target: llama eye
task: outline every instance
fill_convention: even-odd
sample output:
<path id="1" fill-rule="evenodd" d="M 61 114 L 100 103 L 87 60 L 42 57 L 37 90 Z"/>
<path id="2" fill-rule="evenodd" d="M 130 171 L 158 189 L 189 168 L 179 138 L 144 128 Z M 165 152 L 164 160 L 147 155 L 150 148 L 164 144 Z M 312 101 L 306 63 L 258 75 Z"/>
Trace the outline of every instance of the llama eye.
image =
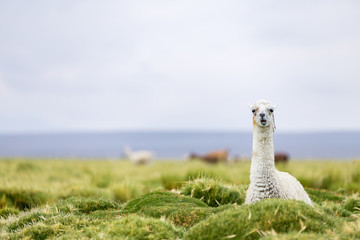
<path id="1" fill-rule="evenodd" d="M 252 113 L 255 113 L 256 110 L 254 109 L 253 108 Z"/>
<path id="2" fill-rule="evenodd" d="M 269 110 L 272 114 L 274 110 L 272 109 Z"/>

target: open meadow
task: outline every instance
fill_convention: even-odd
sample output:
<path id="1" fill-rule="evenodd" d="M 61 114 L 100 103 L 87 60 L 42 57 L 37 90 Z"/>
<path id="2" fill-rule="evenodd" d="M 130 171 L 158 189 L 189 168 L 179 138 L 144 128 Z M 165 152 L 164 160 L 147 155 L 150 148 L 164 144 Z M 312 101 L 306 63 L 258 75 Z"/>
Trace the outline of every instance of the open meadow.
<path id="1" fill-rule="evenodd" d="M 302 183 L 314 204 L 313 208 L 301 202 L 290 200 L 268 199 L 249 205 L 243 205 L 249 181 L 250 162 L 208 165 L 201 162 L 167 161 L 155 161 L 148 165 L 134 165 L 124 160 L 79 160 L 75 159 L 57 160 L 41 160 L 1 159 L 0 167 L 0 239 L 197 239 L 360 239 L 360 161 L 292 161 L 283 165 L 276 165 L 279 170 L 289 172 Z"/>

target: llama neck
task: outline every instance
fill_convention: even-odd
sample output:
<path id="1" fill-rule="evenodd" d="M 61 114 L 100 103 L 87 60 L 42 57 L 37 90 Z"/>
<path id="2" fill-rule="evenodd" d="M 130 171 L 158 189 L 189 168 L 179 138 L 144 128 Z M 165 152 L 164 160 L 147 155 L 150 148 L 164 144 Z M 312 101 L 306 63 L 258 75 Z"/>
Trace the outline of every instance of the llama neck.
<path id="1" fill-rule="evenodd" d="M 272 134 L 273 133 L 271 128 L 262 128 L 255 125 L 254 124 L 253 135 L 252 160 L 251 167 L 251 178 L 255 181 L 260 180 L 266 178 L 271 178 L 275 172 L 274 155 L 273 137 Z"/>

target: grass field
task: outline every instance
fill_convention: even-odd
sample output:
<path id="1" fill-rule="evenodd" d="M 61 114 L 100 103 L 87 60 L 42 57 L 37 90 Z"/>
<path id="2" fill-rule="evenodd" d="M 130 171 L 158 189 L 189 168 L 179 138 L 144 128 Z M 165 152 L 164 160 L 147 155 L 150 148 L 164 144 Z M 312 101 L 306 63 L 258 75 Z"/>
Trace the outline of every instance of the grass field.
<path id="1" fill-rule="evenodd" d="M 293 161 L 285 165 L 276 166 L 279 170 L 288 172 L 294 176 L 303 184 L 314 203 L 314 208 L 293 200 L 268 199 L 249 205 L 243 205 L 249 181 L 250 162 L 243 162 L 225 165 L 206 165 L 200 162 L 156 161 L 149 165 L 136 166 L 127 161 L 121 160 L 108 161 L 102 160 L 39 160 L 1 159 L 0 167 L 0 239 L 360 239 L 360 161 Z"/>

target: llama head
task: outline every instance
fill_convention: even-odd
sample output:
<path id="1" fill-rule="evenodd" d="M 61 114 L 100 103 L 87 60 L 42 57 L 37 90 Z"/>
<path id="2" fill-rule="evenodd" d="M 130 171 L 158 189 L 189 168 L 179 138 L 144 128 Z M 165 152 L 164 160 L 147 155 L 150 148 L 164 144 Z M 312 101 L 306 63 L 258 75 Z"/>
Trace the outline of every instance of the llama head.
<path id="1" fill-rule="evenodd" d="M 254 126 L 258 126 L 262 128 L 267 128 L 272 127 L 274 130 L 275 128 L 274 115 L 274 111 L 276 107 L 276 105 L 272 105 L 269 101 L 265 100 L 258 100 L 251 106 L 251 110 L 253 114 L 253 122 Z"/>

